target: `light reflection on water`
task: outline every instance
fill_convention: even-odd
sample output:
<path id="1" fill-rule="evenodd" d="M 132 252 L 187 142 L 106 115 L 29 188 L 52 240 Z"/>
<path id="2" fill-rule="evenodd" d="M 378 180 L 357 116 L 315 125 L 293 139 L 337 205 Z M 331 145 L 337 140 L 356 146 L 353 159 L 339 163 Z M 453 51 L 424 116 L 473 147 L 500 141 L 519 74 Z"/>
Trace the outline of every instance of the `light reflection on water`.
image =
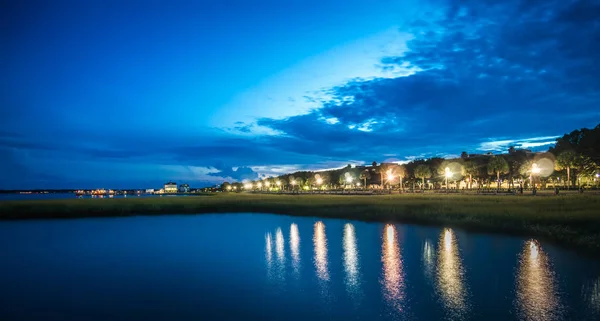
<path id="1" fill-rule="evenodd" d="M 359 257 L 356 241 L 356 237 L 354 225 L 347 222 L 344 227 L 343 241 L 344 261 L 344 267 L 346 274 L 345 282 L 347 291 L 355 301 L 360 294 Z"/>
<path id="2" fill-rule="evenodd" d="M 376 245 L 360 238 L 362 229 L 352 223 L 328 226 L 339 231 L 329 232 L 341 239 L 341 243 L 327 239 L 326 224 L 318 220 L 313 226 L 313 264 L 301 264 L 301 241 L 298 223 L 290 223 L 289 248 L 287 252 L 282 228 L 278 227 L 265 234 L 265 260 L 269 280 L 280 294 L 288 293 L 298 286 L 304 291 L 311 288 L 299 283 L 286 283 L 286 279 L 303 277 L 303 281 L 311 282 L 306 276 L 313 275 L 312 281 L 316 287 L 313 295 L 323 314 L 333 313 L 339 295 L 348 298 L 354 307 L 353 313 L 361 313 L 362 309 L 371 309 L 372 300 L 381 301 L 385 306 L 385 312 L 379 316 L 386 320 L 411 319 L 414 312 L 422 313 L 424 304 L 435 313 L 426 316 L 436 319 L 458 320 L 491 316 L 488 310 L 482 310 L 482 299 L 476 295 L 503 296 L 498 300 L 509 299 L 501 312 L 507 314 L 505 319 L 532 320 L 560 320 L 568 311 L 562 308 L 559 298 L 557 280 L 551 268 L 550 259 L 536 241 L 527 241 L 519 254 L 513 252 L 513 258 L 518 258 L 518 269 L 507 271 L 504 275 L 509 283 L 515 282 L 515 291 L 507 293 L 471 293 L 482 286 L 468 287 L 466 268 L 455 232 L 449 228 L 441 229 L 438 240 L 426 238 L 418 239 L 422 247 L 416 252 L 410 252 L 412 238 L 402 239 L 397 226 L 389 224 L 384 226 L 381 235 L 381 266 L 374 259 L 364 260 L 370 253 L 359 251 L 359 239 L 366 244 Z M 581 286 L 580 303 L 586 307 L 578 313 L 582 316 L 595 318 L 600 315 L 600 278 L 594 274 L 594 278 L 585 280 Z M 380 272 L 379 281 L 381 295 L 370 293 L 369 278 L 364 271 L 372 271 L 374 266 Z M 421 271 L 413 267 L 419 263 L 412 262 L 407 253 L 420 256 Z M 424 299 L 423 293 L 427 293 L 431 300 Z M 406 241 L 408 252 L 402 245 Z M 419 284 L 419 277 L 426 283 Z M 295 284 L 291 289 L 285 286 Z"/>
<path id="3" fill-rule="evenodd" d="M 426 277 L 429 281 L 433 280 L 433 276 L 435 267 L 435 261 L 434 263 L 435 255 L 435 250 L 434 246 L 430 240 L 426 239 L 424 243 L 423 250 L 423 259 L 422 257 L 424 268 L 424 272 Z"/>
<path id="4" fill-rule="evenodd" d="M 443 230 L 440 236 L 438 248 L 437 285 L 443 304 L 450 319 L 461 319 L 465 318 L 468 307 L 464 276 L 464 270 L 461 263 L 460 254 L 456 238 L 452 229 L 447 229 Z"/>
<path id="5" fill-rule="evenodd" d="M 523 320 L 557 320 L 561 318 L 559 298 L 556 289 L 555 278 L 553 273 L 547 256 L 538 243 L 533 240 L 525 242 L 519 260 L 519 265 L 516 280 L 517 284 L 516 303 L 519 314 Z"/>
<path id="6" fill-rule="evenodd" d="M 275 240 L 277 257 L 280 264 L 285 264 L 285 258 L 284 239 L 283 234 L 280 227 L 276 231 L 276 238 Z"/>
<path id="7" fill-rule="evenodd" d="M 290 227 L 290 248 L 292 260 L 292 264 L 295 275 L 299 275 L 300 263 L 300 238 L 298 228 L 296 224 L 292 223 Z"/>
<path id="8" fill-rule="evenodd" d="M 382 239 L 382 252 L 383 274 L 382 285 L 383 295 L 388 304 L 396 311 L 402 311 L 405 295 L 405 288 L 402 261 L 398 244 L 396 226 L 389 224 L 384 227 Z"/>
<path id="9" fill-rule="evenodd" d="M 320 221 L 315 223 L 314 228 L 314 235 L 313 239 L 314 245 L 314 259 L 317 277 L 321 280 L 325 281 L 329 281 L 329 275 L 327 253 L 327 241 L 325 229 L 325 225 Z"/>

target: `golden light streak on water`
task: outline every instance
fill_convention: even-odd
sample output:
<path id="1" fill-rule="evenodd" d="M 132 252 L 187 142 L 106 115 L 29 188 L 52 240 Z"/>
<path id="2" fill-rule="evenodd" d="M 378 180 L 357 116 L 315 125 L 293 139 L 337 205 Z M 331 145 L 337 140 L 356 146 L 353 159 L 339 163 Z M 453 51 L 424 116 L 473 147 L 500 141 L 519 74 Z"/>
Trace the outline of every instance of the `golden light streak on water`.
<path id="1" fill-rule="evenodd" d="M 276 232 L 275 241 L 275 245 L 277 257 L 280 264 L 282 264 L 285 262 L 285 258 L 284 239 L 283 234 L 281 230 L 281 228 L 277 228 Z"/>
<path id="2" fill-rule="evenodd" d="M 461 262 L 458 246 L 454 232 L 450 229 L 444 229 L 441 234 L 438 248 L 437 285 L 443 303 L 451 319 L 460 319 L 464 317 L 467 311 L 467 294 L 465 286 L 464 271 Z"/>
<path id="3" fill-rule="evenodd" d="M 354 295 L 358 294 L 359 278 L 359 256 L 354 226 L 350 223 L 346 223 L 344 227 L 343 242 L 343 248 L 344 252 L 343 256 L 344 266 L 346 274 L 346 284 L 348 292 Z"/>
<path id="4" fill-rule="evenodd" d="M 551 270 L 548 258 L 539 245 L 535 240 L 530 240 L 525 243 L 519 259 L 519 266 L 516 281 L 517 292 L 516 299 L 517 308 L 522 319 L 531 321 L 544 320 L 556 320 L 560 319 L 560 305 L 558 295 L 556 291 L 555 277 Z"/>
<path id="5" fill-rule="evenodd" d="M 325 229 L 325 225 L 320 221 L 314 224 L 314 235 L 313 239 L 314 247 L 314 256 L 315 265 L 317 276 L 320 280 L 327 281 L 329 280 L 328 262 L 327 255 L 327 242 Z"/>
<path id="6" fill-rule="evenodd" d="M 298 228 L 296 224 L 292 223 L 290 227 L 290 247 L 292 259 L 292 264 L 295 274 L 299 273 L 300 261 L 300 238 Z"/>
<path id="7" fill-rule="evenodd" d="M 382 239 L 382 253 L 383 273 L 382 288 L 384 297 L 388 304 L 398 311 L 402 311 L 403 309 L 402 304 L 405 297 L 405 289 L 403 272 L 402 267 L 402 261 L 396 235 L 396 230 L 395 226 L 389 224 L 384 227 L 384 233 Z"/>

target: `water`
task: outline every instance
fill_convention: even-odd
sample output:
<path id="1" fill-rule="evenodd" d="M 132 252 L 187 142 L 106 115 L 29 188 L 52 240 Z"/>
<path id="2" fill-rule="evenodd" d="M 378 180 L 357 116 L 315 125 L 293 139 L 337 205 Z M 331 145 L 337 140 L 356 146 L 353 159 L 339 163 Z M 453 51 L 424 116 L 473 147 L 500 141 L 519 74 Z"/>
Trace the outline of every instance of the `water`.
<path id="1" fill-rule="evenodd" d="M 107 195 L 93 196 L 91 195 L 79 196 L 73 193 L 43 193 L 35 194 L 37 193 L 28 194 L 8 193 L 6 194 L 0 194 L 0 201 L 7 200 L 47 200 L 64 199 L 87 198 L 128 198 L 151 197 L 187 197 L 202 196 L 202 194 L 175 194 L 171 195 L 167 194 L 161 195 L 147 194 L 133 195 L 135 194 L 123 195 Z"/>
<path id="2" fill-rule="evenodd" d="M 596 320 L 600 318 L 600 260 L 585 257 L 545 243 L 521 238 L 469 233 L 454 229 L 255 214 L 141 217 L 8 222 L 0 223 L 0 320 L 569 320 Z"/>

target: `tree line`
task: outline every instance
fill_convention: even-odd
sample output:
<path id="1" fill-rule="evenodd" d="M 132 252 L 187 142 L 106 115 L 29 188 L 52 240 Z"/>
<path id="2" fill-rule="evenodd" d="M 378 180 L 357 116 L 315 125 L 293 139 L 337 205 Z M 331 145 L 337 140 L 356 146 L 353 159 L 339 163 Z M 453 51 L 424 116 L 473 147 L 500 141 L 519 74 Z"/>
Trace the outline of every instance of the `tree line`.
<path id="1" fill-rule="evenodd" d="M 459 158 L 447 159 L 437 157 L 413 160 L 404 164 L 372 162 L 370 166 L 355 166 L 349 165 L 343 168 L 323 171 L 302 171 L 249 182 L 222 183 L 222 190 L 274 190 L 351 189 L 388 189 L 392 188 L 403 189 L 449 188 L 451 183 L 455 188 L 460 184 L 464 188 L 489 188 L 505 186 L 509 188 L 521 187 L 528 188 L 534 185 L 543 186 L 551 181 L 555 185 L 570 188 L 584 184 L 589 185 L 597 185 L 600 178 L 600 124 L 594 128 L 575 130 L 557 139 L 556 144 L 546 152 L 533 153 L 527 150 L 510 147 L 506 153 L 498 154 L 470 154 L 464 151 Z"/>

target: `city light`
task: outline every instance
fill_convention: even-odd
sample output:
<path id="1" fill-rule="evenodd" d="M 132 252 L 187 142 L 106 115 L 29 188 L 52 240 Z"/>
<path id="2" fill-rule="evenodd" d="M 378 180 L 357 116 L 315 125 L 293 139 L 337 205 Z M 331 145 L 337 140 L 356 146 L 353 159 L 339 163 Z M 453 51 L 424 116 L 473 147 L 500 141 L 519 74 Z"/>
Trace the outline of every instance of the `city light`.
<path id="1" fill-rule="evenodd" d="M 292 180 L 291 183 L 294 187 L 296 185 L 296 181 L 294 180 Z"/>
<path id="2" fill-rule="evenodd" d="M 353 179 L 353 177 L 351 176 L 347 176 L 346 178 L 346 182 L 348 183 L 352 183 Z"/>
<path id="3" fill-rule="evenodd" d="M 322 178 L 320 177 L 318 177 L 316 181 L 318 185 L 321 185 L 323 182 Z"/>
<path id="4" fill-rule="evenodd" d="M 281 186 L 281 181 L 277 181 L 276 184 L 277 186 Z"/>
<path id="5" fill-rule="evenodd" d="M 532 166 L 532 173 L 535 174 L 539 174 L 541 170 L 541 168 L 535 163 L 533 163 Z"/>
<path id="6" fill-rule="evenodd" d="M 259 182 L 256 184 L 257 188 L 261 188 L 262 187 L 262 183 Z"/>
<path id="7" fill-rule="evenodd" d="M 229 186 L 228 184 L 227 189 L 229 192 L 232 188 L 232 186 L 230 185 Z"/>
<path id="8" fill-rule="evenodd" d="M 451 172 L 449 167 L 446 167 L 445 170 L 445 176 L 446 178 L 450 178 L 452 176 L 452 172 Z"/>
<path id="9" fill-rule="evenodd" d="M 252 184 L 247 183 L 247 184 L 244 185 L 244 188 L 247 189 L 251 189 L 252 188 Z"/>
<path id="10" fill-rule="evenodd" d="M 392 172 L 390 171 L 392 170 L 388 170 L 387 173 L 387 181 L 390 182 L 388 181 L 392 181 L 394 180 L 394 176 Z"/>
<path id="11" fill-rule="evenodd" d="M 270 186 L 270 182 L 269 181 L 265 181 L 264 185 L 266 185 L 264 186 L 268 188 Z"/>

